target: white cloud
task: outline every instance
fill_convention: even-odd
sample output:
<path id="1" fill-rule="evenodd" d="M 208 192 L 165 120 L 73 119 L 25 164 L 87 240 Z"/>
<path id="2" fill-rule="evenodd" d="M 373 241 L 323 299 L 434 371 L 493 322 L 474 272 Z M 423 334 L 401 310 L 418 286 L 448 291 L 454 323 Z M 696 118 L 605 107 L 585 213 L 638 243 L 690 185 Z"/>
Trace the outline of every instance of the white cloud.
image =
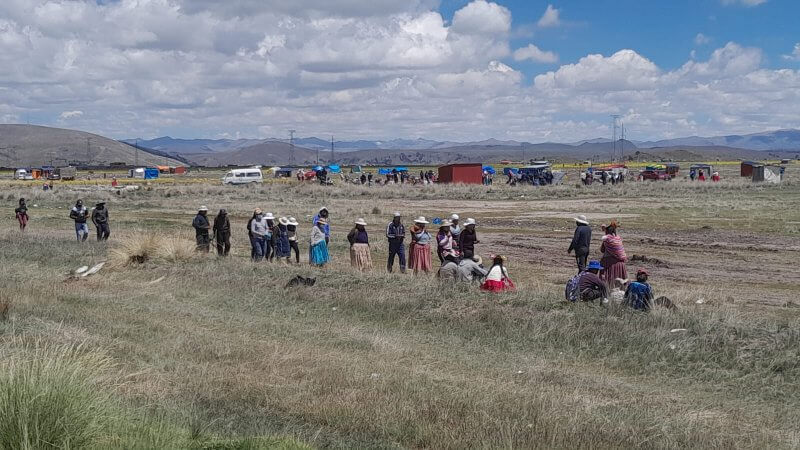
<path id="1" fill-rule="evenodd" d="M 255 137 L 284 136 L 284 129 L 298 129 L 302 135 L 335 135 L 349 138 L 425 136 L 438 139 L 469 140 L 488 138 L 573 141 L 607 134 L 607 114 L 624 114 L 632 137 L 660 138 L 672 135 L 735 133 L 796 126 L 800 121 L 800 70 L 763 68 L 762 50 L 728 43 L 705 60 L 692 58 L 676 70 L 666 70 L 635 50 L 621 50 L 609 55 L 590 54 L 530 79 L 514 68 L 517 60 L 557 61 L 558 55 L 530 45 L 510 52 L 512 15 L 508 9 L 484 0 L 475 0 L 456 12 L 449 24 L 436 9 L 436 0 L 373 0 L 367 4 L 359 0 L 243 0 L 229 3 L 209 0 L 120 0 L 99 5 L 91 1 L 5 0 L 0 2 L 0 122 L 35 117 L 43 125 L 64 125 L 115 137 L 174 135 L 186 137 L 227 135 Z"/>
<path id="2" fill-rule="evenodd" d="M 514 60 L 519 61 L 530 60 L 543 63 L 554 63 L 558 61 L 558 55 L 551 51 L 543 51 L 533 44 L 529 44 L 528 46 L 520 48 L 514 51 L 513 56 Z"/>
<path id="3" fill-rule="evenodd" d="M 60 114 L 60 118 L 63 119 L 68 119 L 81 117 L 84 113 L 81 111 L 75 110 L 77 111 L 65 111 Z"/>
<path id="4" fill-rule="evenodd" d="M 537 23 L 539 27 L 552 27 L 557 26 L 561 24 L 560 17 L 560 11 L 554 7 L 549 3 L 544 13 Z"/>
<path id="5" fill-rule="evenodd" d="M 694 39 L 694 43 L 699 46 L 708 44 L 711 42 L 711 38 L 707 36 L 702 33 L 698 33 L 695 37 Z"/>
<path id="6" fill-rule="evenodd" d="M 760 5 L 767 2 L 767 0 L 721 0 L 723 5 L 742 5 L 747 7 L 751 7 Z"/>
<path id="7" fill-rule="evenodd" d="M 799 42 L 794 45 L 794 48 L 791 54 L 787 55 L 782 55 L 782 58 L 792 61 L 800 61 L 800 42 Z"/>

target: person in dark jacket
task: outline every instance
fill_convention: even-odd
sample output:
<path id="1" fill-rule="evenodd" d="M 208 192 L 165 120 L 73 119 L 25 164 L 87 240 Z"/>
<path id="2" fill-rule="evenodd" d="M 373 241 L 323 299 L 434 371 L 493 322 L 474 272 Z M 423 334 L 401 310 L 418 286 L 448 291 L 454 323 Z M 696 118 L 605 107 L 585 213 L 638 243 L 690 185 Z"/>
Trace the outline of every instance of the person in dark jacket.
<path id="1" fill-rule="evenodd" d="M 28 212 L 27 214 L 28 209 L 24 198 L 19 198 L 19 206 L 15 210 L 15 215 L 17 220 L 18 220 L 20 231 L 24 231 L 27 225 L 29 219 Z"/>
<path id="2" fill-rule="evenodd" d="M 218 256 L 228 256 L 231 246 L 230 240 L 231 232 L 231 228 L 229 218 L 228 218 L 226 209 L 220 209 L 219 214 L 214 218 L 213 230 L 215 237 Z"/>
<path id="3" fill-rule="evenodd" d="M 573 239 L 568 249 L 568 254 L 574 251 L 579 274 L 586 269 L 587 259 L 590 252 L 591 233 L 591 229 L 585 215 L 581 215 L 575 218 L 576 223 L 576 227 Z"/>
<path id="4" fill-rule="evenodd" d="M 400 212 L 395 212 L 392 222 L 389 223 L 386 230 L 386 236 L 388 240 L 389 250 L 389 254 L 387 262 L 387 270 L 390 274 L 393 270 L 395 255 L 399 258 L 400 272 L 405 274 L 406 270 L 406 257 L 404 247 L 404 240 L 406 233 L 405 227 L 402 223 L 402 218 Z"/>
<path id="5" fill-rule="evenodd" d="M 284 217 L 280 217 L 278 220 L 278 225 L 275 227 L 273 232 L 274 248 L 273 256 L 277 258 L 280 262 L 284 262 L 288 264 L 291 254 L 291 248 L 289 238 L 288 226 L 289 222 L 288 218 Z"/>
<path id="6" fill-rule="evenodd" d="M 97 241 L 103 241 L 109 239 L 110 233 L 108 210 L 105 206 L 105 202 L 98 202 L 96 205 L 91 214 L 91 219 L 96 228 L 97 236 Z"/>
<path id="7" fill-rule="evenodd" d="M 477 234 L 475 229 L 476 221 L 469 217 L 464 224 L 464 228 L 460 234 L 458 240 L 458 247 L 461 253 L 461 258 L 472 258 L 474 255 L 474 245 L 480 243 L 477 237 Z"/>
<path id="8" fill-rule="evenodd" d="M 207 217 L 208 207 L 202 206 L 199 210 L 192 223 L 192 225 L 196 231 L 196 250 L 202 252 L 208 253 L 210 250 L 210 241 L 209 230 L 212 228 Z"/>
<path id="9" fill-rule="evenodd" d="M 300 256 L 299 245 L 297 235 L 297 227 L 299 224 L 297 220 L 293 217 L 289 217 L 287 226 L 288 236 L 289 243 L 292 251 L 295 255 L 296 264 L 300 264 Z"/>
<path id="10" fill-rule="evenodd" d="M 247 230 L 248 236 L 251 246 L 251 259 L 256 259 L 256 245 L 254 241 L 254 236 L 252 232 L 252 225 L 253 221 L 257 218 L 257 213 L 259 213 L 261 209 L 256 209 L 252 216 L 247 223 Z"/>
<path id="11" fill-rule="evenodd" d="M 586 270 L 580 276 L 579 282 L 580 296 L 582 301 L 592 302 L 595 300 L 603 300 L 608 298 L 608 289 L 605 283 L 598 275 L 598 274 L 603 268 L 599 261 L 590 261 Z"/>

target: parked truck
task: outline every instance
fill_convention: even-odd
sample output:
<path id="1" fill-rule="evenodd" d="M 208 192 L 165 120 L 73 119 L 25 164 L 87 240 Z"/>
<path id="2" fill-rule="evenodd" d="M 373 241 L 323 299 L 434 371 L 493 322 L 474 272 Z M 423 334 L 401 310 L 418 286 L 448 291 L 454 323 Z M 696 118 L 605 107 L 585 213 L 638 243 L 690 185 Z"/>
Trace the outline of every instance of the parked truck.
<path id="1" fill-rule="evenodd" d="M 55 172 L 61 180 L 75 180 L 77 173 L 76 167 L 68 166 L 64 167 L 57 168 Z"/>

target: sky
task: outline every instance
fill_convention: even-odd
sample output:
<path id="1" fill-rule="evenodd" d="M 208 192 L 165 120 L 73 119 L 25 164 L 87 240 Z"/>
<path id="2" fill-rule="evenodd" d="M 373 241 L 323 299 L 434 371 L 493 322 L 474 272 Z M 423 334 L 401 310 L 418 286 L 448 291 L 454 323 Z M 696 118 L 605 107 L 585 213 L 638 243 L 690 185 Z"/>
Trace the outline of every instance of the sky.
<path id="1" fill-rule="evenodd" d="M 490 138 L 536 142 L 569 142 L 611 135 L 611 115 L 619 115 L 630 140 L 649 140 L 696 135 L 742 134 L 800 126 L 800 2 L 791 0 L 371 0 L 4 0 L 0 1 L 0 123 L 27 123 L 84 130 L 115 138 L 171 136 L 185 138 L 286 138 L 291 128 L 300 136 L 345 139 L 421 138 L 472 142 Z"/>

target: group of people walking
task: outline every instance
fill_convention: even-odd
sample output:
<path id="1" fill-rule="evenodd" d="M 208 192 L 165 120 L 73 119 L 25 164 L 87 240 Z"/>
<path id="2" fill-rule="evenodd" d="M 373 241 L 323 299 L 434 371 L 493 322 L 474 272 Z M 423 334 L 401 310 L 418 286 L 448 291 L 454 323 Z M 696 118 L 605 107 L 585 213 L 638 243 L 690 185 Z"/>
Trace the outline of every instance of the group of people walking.
<path id="1" fill-rule="evenodd" d="M 647 282 L 649 274 L 644 268 L 637 271 L 636 282 L 629 282 L 626 264 L 628 260 L 622 240 L 618 233 L 619 224 L 615 221 L 601 227 L 604 233 L 601 239 L 600 251 L 602 255 L 601 259 L 589 261 L 592 231 L 586 216 L 581 215 L 575 218 L 576 226 L 573 238 L 568 249 L 568 253 L 574 253 L 578 270 L 578 274 L 570 279 L 566 287 L 565 296 L 568 301 L 583 301 L 608 300 L 611 289 L 620 285 L 626 288 L 624 297 L 625 303 L 636 309 L 645 310 L 649 309 L 653 296 L 653 290 Z"/>

